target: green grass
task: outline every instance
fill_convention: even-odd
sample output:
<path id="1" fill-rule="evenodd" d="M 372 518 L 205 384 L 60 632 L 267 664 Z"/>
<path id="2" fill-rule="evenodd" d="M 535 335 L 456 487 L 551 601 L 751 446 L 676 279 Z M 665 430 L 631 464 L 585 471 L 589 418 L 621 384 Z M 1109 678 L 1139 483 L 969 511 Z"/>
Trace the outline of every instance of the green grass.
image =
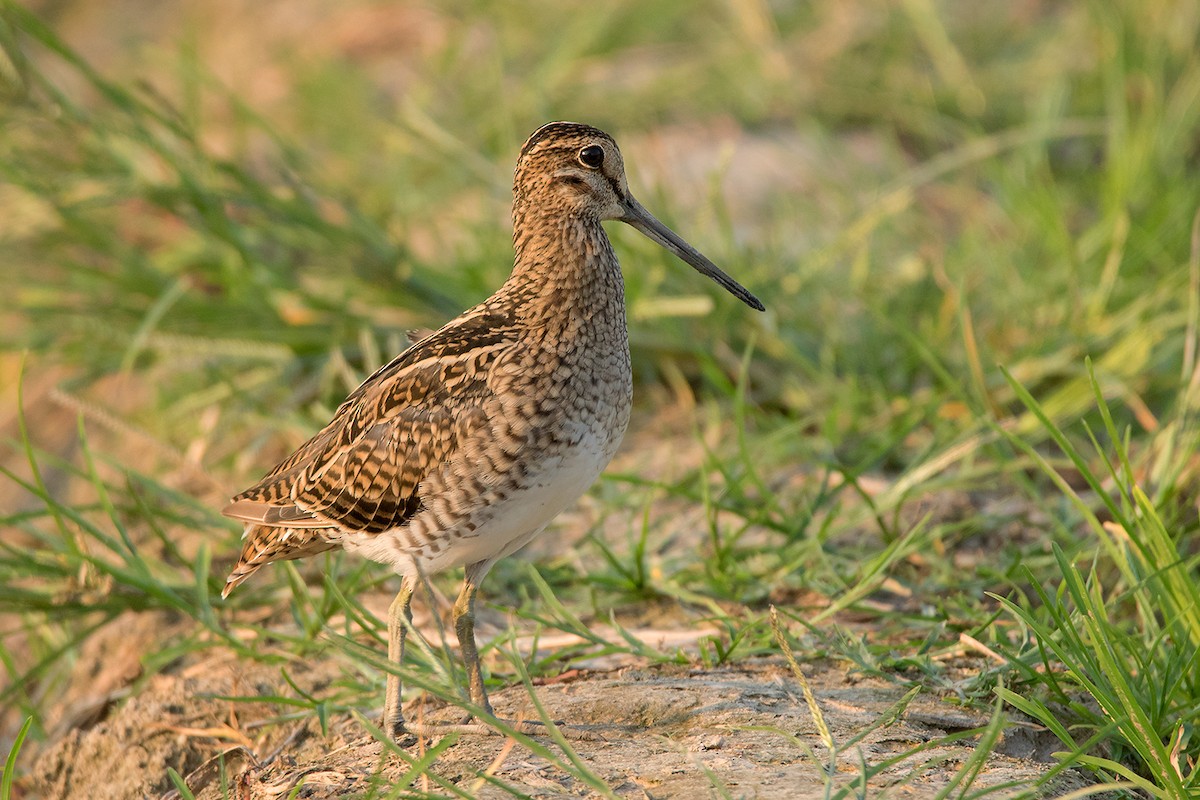
<path id="1" fill-rule="evenodd" d="M 16 763 L 23 743 L 33 721 L 33 717 L 28 717 L 24 721 L 16 735 L 5 762 L 3 775 L 0 775 L 0 799 L 5 800 L 10 800 L 16 775 Z"/>
<path id="2" fill-rule="evenodd" d="M 281 670 L 298 656 L 338 660 L 342 679 L 317 693 L 295 681 L 278 695 L 229 697 L 230 703 L 269 707 L 277 722 L 373 714 L 381 692 L 383 625 L 357 598 L 388 580 L 379 569 L 336 555 L 270 569 L 222 604 L 217 597 L 238 536 L 212 499 L 248 482 L 321 424 L 349 389 L 404 344 L 404 329 L 439 324 L 497 287 L 512 260 L 505 214 L 513 158 L 524 135 L 549 118 L 585 118 L 637 147 L 674 134 L 665 152 L 706 175 L 646 185 L 651 166 L 626 153 L 642 201 L 768 302 L 768 314 L 752 315 L 629 232 L 611 231 L 626 270 L 640 415 L 700 454 L 665 474 L 632 459 L 592 491 L 599 521 L 574 553 L 530 567 L 511 559 L 493 571 L 484 598 L 516 610 L 514 628 L 493 645 L 510 658 L 490 678 L 495 686 L 531 681 L 604 653 L 711 668 L 791 648 L 799 662 L 827 656 L 906 688 L 953 695 L 993 715 L 980 741 L 991 742 L 1016 708 L 1062 739 L 1061 768 L 1078 767 L 1126 792 L 1181 799 L 1200 789 L 1200 523 L 1197 519 L 1200 369 L 1200 67 L 1195 54 L 1200 17 L 1193 3 L 952 4 L 922 0 L 784 5 L 622 1 L 600 5 L 474 2 L 433 10 L 426 48 L 388 85 L 368 50 L 310 59 L 266 55 L 288 90 L 283 103 L 222 82 L 202 54 L 214 28 L 197 19 L 183 39 L 130 45 L 113 67 L 97 69 L 60 37 L 58 20 L 0 3 L 0 269 L 12 294 L 0 348 L 24 355 L 25 391 L 54 374 L 53 416 L 27 407 L 0 458 L 16 506 L 0 512 L 0 665 L 6 797 L 16 762 L 47 739 L 46 714 L 87 637 L 123 613 L 167 610 L 192 630 L 143 662 L 148 675 L 217 647 Z M 654 602 L 719 629 L 694 652 L 658 652 L 632 637 L 623 622 Z M 403 675 L 411 686 L 456 703 L 456 661 L 441 641 L 418 642 Z M 518 631 L 575 631 L 579 647 L 523 659 L 506 648 Z M 563 743 L 523 742 L 600 795 L 611 790 Z M 946 664 L 967 635 L 1003 656 L 965 678 Z M 405 762 L 407 787 L 424 775 L 448 795 L 431 752 Z M 736 129 L 739 153 L 761 145 L 765 167 L 706 146 Z M 830 796 L 864 796 L 876 772 L 830 783 Z M 973 797 L 974 756 L 947 790 Z M 825 758 L 851 757 L 854 742 L 825 742 Z M 660 426 L 654 408 L 672 405 L 680 416 Z M 71 445 L 51 434 L 60 426 L 79 426 Z M 594 623 L 612 623 L 618 641 L 594 634 Z M 747 202 L 730 187 L 754 177 Z"/>
<path id="3" fill-rule="evenodd" d="M 1048 726 L 1069 749 L 1070 756 L 1099 771 L 1134 782 L 1153 797 L 1193 796 L 1200 784 L 1200 768 L 1190 750 L 1196 746 L 1193 733 L 1200 718 L 1200 586 L 1194 578 L 1200 559 L 1181 554 L 1158 509 L 1135 479 L 1126 440 L 1119 436 L 1097 382 L 1097 401 L 1109 440 L 1108 448 L 1091 439 L 1100 457 L 1113 452 L 1113 462 L 1106 465 L 1116 491 L 1104 492 L 1100 477 L 1026 393 L 1022 396 L 1051 432 L 1089 487 L 1096 490 L 1113 519 L 1102 523 L 1076 492 L 1064 484 L 1064 490 L 1086 517 L 1090 530 L 1108 556 L 1104 565 L 1120 573 L 1116 582 L 1094 563 L 1084 571 L 1055 546 L 1055 555 L 1063 580 L 1053 592 L 1030 580 L 1037 602 L 1032 606 L 1000 597 L 1006 608 L 1024 624 L 1029 638 L 1009 661 L 1020 666 L 1033 692 L 1022 697 L 1001 689 L 1001 696 Z M 1095 756 L 1078 740 L 1084 735 L 1089 738 L 1103 735 L 1113 749 L 1112 757 Z M 1072 732 L 1061 722 L 1061 705 L 1077 718 Z M 1061 472 L 1045 464 L 1052 478 L 1061 482 Z M 1128 614 L 1139 622 L 1131 627 L 1124 619 Z M 1092 703 L 1080 702 L 1079 688 Z"/>

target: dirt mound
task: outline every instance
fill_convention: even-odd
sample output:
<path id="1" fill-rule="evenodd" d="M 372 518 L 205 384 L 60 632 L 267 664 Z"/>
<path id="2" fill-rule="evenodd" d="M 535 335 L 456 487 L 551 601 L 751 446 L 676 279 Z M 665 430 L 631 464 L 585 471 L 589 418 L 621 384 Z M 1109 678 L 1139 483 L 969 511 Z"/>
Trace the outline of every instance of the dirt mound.
<path id="1" fill-rule="evenodd" d="M 503 786 L 535 798 L 596 796 L 600 782 L 622 797 L 655 798 L 729 796 L 789 799 L 826 796 L 826 782 L 839 787 L 865 783 L 868 794 L 890 786 L 898 797 L 934 796 L 973 753 L 973 739 L 939 744 L 945 735 L 984 726 L 988 719 L 932 696 L 917 696 L 894 722 L 876 727 L 834 759 L 834 769 L 826 774 L 830 758 L 796 679 L 780 659 L 759 659 L 719 670 L 649 665 L 576 673 L 534 689 L 552 719 L 564 721 L 577 764 L 544 735 L 535 739 L 548 749 L 538 752 L 498 735 L 464 734 L 441 752 L 431 753 L 438 741 L 410 739 L 404 743 L 409 760 L 389 751 L 351 714 L 335 714 L 325 735 L 311 713 L 288 721 L 286 707 L 230 702 L 228 696 L 293 696 L 282 671 L 301 689 L 318 695 L 339 678 L 335 658 L 290 663 L 285 667 L 242 662 L 221 647 L 192 654 L 164 673 L 104 687 L 105 695 L 81 702 L 78 687 L 67 693 L 89 713 L 63 714 L 59 739 L 42 753 L 23 785 L 39 797 L 123 798 L 176 797 L 168 766 L 184 777 L 198 798 L 341 798 L 411 780 L 414 791 L 446 792 L 449 784 L 478 797 L 512 797 Z M 834 742 L 845 743 L 878 723 L 903 696 L 903 689 L 880 680 L 855 678 L 834 664 L 805 665 L 806 675 Z M 1047 742 L 1035 728 L 1016 725 L 990 754 L 973 787 L 1011 787 L 996 796 L 1016 794 L 1050 769 Z M 498 715 L 508 719 L 538 719 L 531 697 L 520 685 L 492 693 Z M 160 628 L 131 616 L 116 623 L 106 640 L 124 642 Z M 460 721 L 457 708 L 423 706 L 408 709 L 408 716 L 428 723 Z M 428 774 L 413 774 L 409 759 L 433 758 Z M 95 664 L 79 664 L 82 685 L 94 685 Z M 1085 783 L 1070 775 L 1061 782 L 1064 793 Z M 111 650 L 99 649 L 92 658 L 112 660 Z M 928 748 L 904 758 L 920 744 Z"/>

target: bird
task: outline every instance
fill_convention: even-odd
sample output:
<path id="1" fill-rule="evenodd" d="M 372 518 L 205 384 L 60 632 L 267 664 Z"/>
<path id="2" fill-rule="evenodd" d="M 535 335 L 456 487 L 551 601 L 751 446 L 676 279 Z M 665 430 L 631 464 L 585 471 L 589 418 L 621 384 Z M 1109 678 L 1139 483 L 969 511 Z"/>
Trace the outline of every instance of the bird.
<path id="1" fill-rule="evenodd" d="M 512 211 L 514 260 L 510 276 L 493 295 L 418 341 L 366 379 L 338 408 L 329 423 L 253 486 L 234 496 L 222 513 L 244 524 L 242 552 L 224 587 L 223 597 L 265 565 L 341 548 L 392 568 L 400 576 L 400 588 L 388 611 L 388 658 L 397 668 L 402 661 L 414 590 L 427 575 L 462 566 L 465 578 L 451 611 L 476 715 L 495 716 L 485 688 L 474 632 L 476 590 L 495 563 L 526 545 L 591 486 L 616 453 L 631 416 L 632 382 L 623 275 L 602 222 L 624 221 L 759 312 L 765 310 L 761 301 L 647 211 L 630 192 L 621 152 L 612 136 L 590 125 L 559 121 L 540 126 L 521 147 L 514 174 Z M 381 727 L 395 740 L 418 731 L 402 717 L 400 677 L 388 670 Z"/>

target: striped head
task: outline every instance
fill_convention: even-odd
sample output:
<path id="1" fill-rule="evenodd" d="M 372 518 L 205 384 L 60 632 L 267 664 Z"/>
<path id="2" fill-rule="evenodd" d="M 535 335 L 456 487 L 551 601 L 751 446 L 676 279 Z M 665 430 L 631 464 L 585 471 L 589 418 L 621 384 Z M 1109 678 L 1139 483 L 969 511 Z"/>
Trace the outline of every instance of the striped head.
<path id="1" fill-rule="evenodd" d="M 587 125 L 569 122 L 550 122 L 534 132 L 521 149 L 514 176 L 514 226 L 519 231 L 532 218 L 548 216 L 568 216 L 582 221 L 618 220 L 627 223 L 721 285 L 752 308 L 765 310 L 760 301 L 647 211 L 630 193 L 622 156 L 614 139 L 603 131 Z"/>
<path id="2" fill-rule="evenodd" d="M 588 125 L 566 122 L 552 122 L 536 130 L 522 148 L 516 167 L 514 186 L 515 203 L 532 202 L 541 207 L 559 207 L 574 215 L 593 217 L 603 220 L 621 219 L 625 211 L 621 199 L 629 195 L 622 156 L 614 140 L 604 132 Z"/>

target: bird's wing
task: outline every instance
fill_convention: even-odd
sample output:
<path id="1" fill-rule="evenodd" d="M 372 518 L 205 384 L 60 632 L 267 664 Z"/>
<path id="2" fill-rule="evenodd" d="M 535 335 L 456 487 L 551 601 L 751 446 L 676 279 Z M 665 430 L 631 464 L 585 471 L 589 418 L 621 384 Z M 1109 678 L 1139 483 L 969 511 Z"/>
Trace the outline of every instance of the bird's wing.
<path id="1" fill-rule="evenodd" d="M 413 406 L 400 409 L 382 419 L 362 420 L 362 408 L 351 409 L 299 449 L 287 465 L 238 495 L 222 513 L 252 524 L 301 529 L 335 528 L 344 531 L 379 533 L 402 524 L 420 508 L 420 483 L 456 450 L 463 423 L 474 418 L 472 407 L 460 407 L 458 415 L 436 407 Z"/>
<path id="2" fill-rule="evenodd" d="M 487 379 L 489 366 L 517 342 L 511 318 L 495 311 L 475 310 L 424 339 L 373 374 L 344 401 L 329 424 L 275 468 L 263 480 L 234 497 L 222 513 L 248 523 L 243 558 L 258 552 L 257 564 L 309 554 L 292 550 L 312 551 L 319 530 L 332 539 L 346 532 L 379 533 L 403 524 L 421 508 L 421 483 L 453 456 L 464 436 L 487 422 L 485 402 L 491 394 Z M 268 538 L 276 543 L 266 553 L 261 546 Z M 293 532 L 283 538 L 278 528 Z"/>

